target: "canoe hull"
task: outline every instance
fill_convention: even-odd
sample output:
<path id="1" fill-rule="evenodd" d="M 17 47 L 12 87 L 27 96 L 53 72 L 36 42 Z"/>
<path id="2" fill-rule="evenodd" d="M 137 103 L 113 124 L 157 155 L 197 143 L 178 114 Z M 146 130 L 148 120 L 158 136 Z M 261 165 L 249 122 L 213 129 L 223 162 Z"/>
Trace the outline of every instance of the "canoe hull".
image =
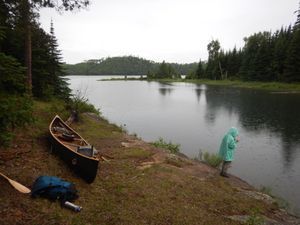
<path id="1" fill-rule="evenodd" d="M 74 172 L 82 178 L 88 183 L 92 183 L 94 180 L 97 174 L 99 162 L 99 160 L 91 157 L 87 157 L 83 155 L 76 152 L 67 146 L 62 143 L 51 131 L 51 125 L 50 127 L 50 140 L 52 151 L 60 157 Z"/>

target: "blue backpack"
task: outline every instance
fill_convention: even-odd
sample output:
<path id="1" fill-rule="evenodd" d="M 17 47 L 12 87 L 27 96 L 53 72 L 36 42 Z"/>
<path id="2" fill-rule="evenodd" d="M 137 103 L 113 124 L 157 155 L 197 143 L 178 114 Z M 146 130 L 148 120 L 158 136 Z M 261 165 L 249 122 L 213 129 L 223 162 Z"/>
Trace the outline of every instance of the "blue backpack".
<path id="1" fill-rule="evenodd" d="M 41 176 L 36 179 L 36 180 L 33 185 L 31 193 L 32 198 L 33 197 L 37 197 L 39 196 L 47 198 L 52 200 L 56 200 L 58 199 L 64 202 L 65 201 L 70 201 L 74 200 L 79 197 L 78 196 L 77 191 L 74 184 L 63 180 L 57 177 L 51 176 Z"/>

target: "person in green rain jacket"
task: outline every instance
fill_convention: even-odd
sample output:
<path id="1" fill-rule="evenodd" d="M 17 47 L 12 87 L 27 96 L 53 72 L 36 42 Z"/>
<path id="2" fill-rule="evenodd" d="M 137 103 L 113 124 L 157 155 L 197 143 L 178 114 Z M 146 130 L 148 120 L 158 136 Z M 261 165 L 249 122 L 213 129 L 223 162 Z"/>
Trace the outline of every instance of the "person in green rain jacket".
<path id="1" fill-rule="evenodd" d="M 221 173 L 220 174 L 221 176 L 228 177 L 227 171 L 231 164 L 231 163 L 234 159 L 234 155 L 236 148 L 237 143 L 239 140 L 238 134 L 238 130 L 234 127 L 231 127 L 227 133 L 222 140 L 221 145 L 219 151 L 219 155 L 222 159 L 223 160 Z"/>

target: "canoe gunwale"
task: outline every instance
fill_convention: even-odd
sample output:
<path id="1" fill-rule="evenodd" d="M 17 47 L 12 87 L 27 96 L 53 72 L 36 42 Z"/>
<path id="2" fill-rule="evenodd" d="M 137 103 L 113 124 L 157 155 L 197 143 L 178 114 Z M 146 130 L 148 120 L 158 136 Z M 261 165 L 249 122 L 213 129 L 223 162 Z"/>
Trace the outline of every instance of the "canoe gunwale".
<path id="1" fill-rule="evenodd" d="M 76 141 L 82 141 L 85 145 L 91 145 L 74 130 L 66 124 L 64 122 L 57 114 L 52 121 L 49 126 L 50 135 L 49 140 L 51 143 L 51 148 L 53 152 L 58 154 L 59 156 L 69 167 L 74 172 L 82 178 L 88 183 L 92 183 L 96 178 L 99 166 L 99 158 L 87 156 L 76 151 L 76 147 L 79 146 L 83 146 L 82 143 L 76 146 L 72 139 L 72 141 L 65 140 L 65 141 L 61 140 L 54 132 L 52 128 L 57 125 L 57 131 L 59 134 L 63 132 L 72 132 L 76 137 Z M 64 128 L 60 130 L 58 128 Z"/>
<path id="2" fill-rule="evenodd" d="M 79 153 L 76 151 L 75 151 L 62 141 L 53 133 L 52 128 L 55 121 L 58 120 L 63 123 L 64 127 L 65 126 L 74 133 L 79 136 L 81 140 L 88 144 L 89 144 L 85 139 L 81 137 L 78 133 L 66 124 L 65 123 L 58 115 L 56 115 L 50 124 L 49 129 L 51 135 L 57 142 L 65 147 L 69 150 L 73 152 L 81 157 L 83 157 L 87 158 L 91 160 L 99 161 L 100 160 L 94 157 L 90 157 L 83 154 Z M 71 142 L 70 144 L 72 144 Z"/>

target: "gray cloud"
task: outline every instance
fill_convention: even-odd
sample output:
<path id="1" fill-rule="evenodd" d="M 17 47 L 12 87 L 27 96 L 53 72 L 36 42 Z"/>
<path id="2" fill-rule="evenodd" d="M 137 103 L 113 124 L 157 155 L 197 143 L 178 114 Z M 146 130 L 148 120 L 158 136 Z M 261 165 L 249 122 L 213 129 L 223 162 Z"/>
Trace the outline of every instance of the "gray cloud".
<path id="1" fill-rule="evenodd" d="M 212 38 L 219 40 L 223 49 L 232 49 L 235 45 L 239 47 L 243 46 L 243 38 L 259 31 L 274 31 L 295 22 L 296 16 L 294 12 L 298 7 L 298 0 L 169 0 L 102 0 L 98 1 L 94 0 L 88 10 L 84 10 L 75 13 L 67 12 L 60 15 L 53 9 L 42 9 L 40 21 L 43 28 L 48 32 L 51 18 L 53 19 L 55 31 L 64 59 L 68 63 L 77 63 L 86 59 L 125 55 L 134 55 L 157 61 L 163 61 L 185 63 L 192 62 L 207 58 L 206 46 Z"/>

